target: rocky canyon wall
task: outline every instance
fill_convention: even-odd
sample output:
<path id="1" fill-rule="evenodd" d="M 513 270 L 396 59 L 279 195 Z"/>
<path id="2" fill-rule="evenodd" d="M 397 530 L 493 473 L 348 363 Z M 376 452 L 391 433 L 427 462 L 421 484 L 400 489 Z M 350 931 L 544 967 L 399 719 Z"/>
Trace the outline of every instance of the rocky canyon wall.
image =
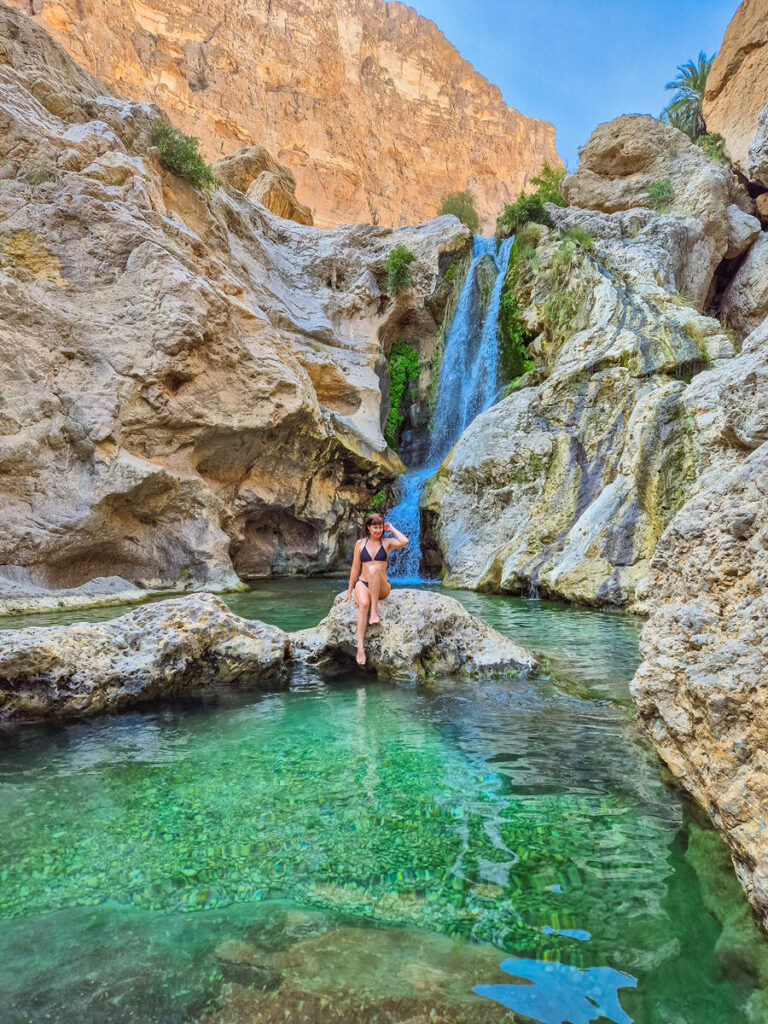
<path id="1" fill-rule="evenodd" d="M 444 193 L 469 187 L 475 192 L 485 229 L 491 229 L 504 203 L 512 200 L 545 160 L 559 165 L 552 124 L 519 114 L 504 103 L 500 91 L 467 64 L 434 24 L 400 3 L 378 0 L 243 0 L 213 5 L 194 0 L 13 0 L 17 7 L 42 24 L 77 61 L 128 97 L 158 102 L 182 129 L 200 137 L 210 159 L 252 143 L 264 145 L 295 174 L 298 198 L 313 209 L 317 226 L 326 227 L 362 221 L 401 227 L 433 216 Z"/>
<path id="2" fill-rule="evenodd" d="M 148 139 L 159 108 L 109 96 L 100 82 L 75 64 L 35 22 L 0 4 L 0 521 L 0 592 L 6 608 L 34 604 L 40 588 L 54 588 L 56 599 L 96 577 L 117 576 L 140 586 L 223 587 L 262 574 L 322 571 L 330 566 L 375 490 L 395 478 L 402 466 L 381 433 L 382 388 L 386 387 L 385 349 L 398 336 L 433 344 L 437 330 L 432 296 L 443 270 L 468 248 L 468 233 L 453 216 L 399 231 L 368 225 L 325 231 L 278 217 L 242 193 L 261 172 L 263 153 L 250 151 L 226 171 L 230 183 L 206 195 L 162 169 Z M 413 251 L 413 284 L 396 295 L 387 290 L 385 259 L 398 243 Z"/>

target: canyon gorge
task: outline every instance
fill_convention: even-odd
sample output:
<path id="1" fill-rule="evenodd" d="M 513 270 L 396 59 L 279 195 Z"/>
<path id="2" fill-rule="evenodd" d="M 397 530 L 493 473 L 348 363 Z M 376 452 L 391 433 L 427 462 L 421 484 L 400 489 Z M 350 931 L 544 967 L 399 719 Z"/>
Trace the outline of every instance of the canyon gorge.
<path id="1" fill-rule="evenodd" d="M 722 134 L 723 160 L 652 116 L 632 114 L 597 126 L 538 220 L 476 238 L 456 216 L 434 216 L 441 194 L 467 185 L 475 193 L 485 235 L 545 161 L 559 168 L 552 126 L 511 110 L 431 24 L 397 2 L 342 0 L 330 17 L 325 2 L 236 4 L 216 13 L 184 3 L 84 0 L 24 0 L 0 11 L 0 614 L 107 605 L 191 592 L 103 622 L 0 627 L 0 723 L 102 713 L 216 686 L 293 693 L 318 669 L 340 672 L 353 658 L 354 607 L 336 602 L 319 624 L 270 625 L 235 615 L 218 596 L 281 577 L 309 584 L 347 569 L 362 518 L 375 509 L 409 524 L 411 551 L 395 554 L 393 574 L 454 588 L 469 608 L 443 593 L 395 589 L 370 644 L 372 677 L 429 682 L 441 701 L 457 679 L 493 679 L 482 699 L 538 704 L 556 720 L 560 697 L 579 702 L 589 687 L 551 661 L 528 637 L 511 639 L 479 618 L 472 601 L 511 601 L 610 623 L 642 616 L 641 658 L 628 661 L 636 720 L 665 764 L 722 835 L 757 925 L 768 935 L 768 768 L 768 169 L 768 44 L 765 2 L 743 0 L 713 66 L 704 104 L 708 130 Z M 472 889 L 446 934 L 479 920 L 506 886 L 556 897 L 574 881 L 514 881 L 524 859 L 489 811 L 482 824 L 484 876 L 440 894 L 441 914 Z M 214 180 L 198 188 L 168 168 L 154 131 L 167 119 L 200 139 Z M 750 951 L 750 1024 L 768 1013 L 768 959 L 760 942 Z M 355 881 L 312 897 L 348 912 L 368 899 Z M 536 914 L 505 909 L 537 956 L 547 957 Z M 626 770 L 623 748 L 610 776 L 638 773 L 644 791 L 662 789 L 642 755 Z M 488 781 L 472 809 L 429 810 L 442 821 L 501 799 Z M 721 966 L 747 931 L 746 911 L 720 949 Z M 431 927 L 431 904 L 409 893 L 418 928 Z M 589 707 L 595 719 L 622 704 L 609 692 Z M 384 901 L 365 905 L 366 921 L 391 921 Z M 238 947 L 238 978 L 264 964 Z M 651 879 L 653 921 L 661 918 L 663 882 Z M 635 757 L 623 707 L 612 726 Z M 566 746 L 563 762 L 573 775 L 585 750 Z M 256 1022 L 261 1011 L 249 1005 L 226 1020 Z M 472 940 L 500 943 L 498 922 Z M 514 699 L 497 679 L 515 677 Z M 544 817 L 569 815 L 553 802 Z"/>

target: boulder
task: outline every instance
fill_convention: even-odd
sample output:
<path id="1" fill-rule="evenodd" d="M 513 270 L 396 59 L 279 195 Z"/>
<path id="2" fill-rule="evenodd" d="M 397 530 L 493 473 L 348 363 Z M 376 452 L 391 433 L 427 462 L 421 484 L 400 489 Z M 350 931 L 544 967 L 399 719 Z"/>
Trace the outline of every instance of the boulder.
<path id="1" fill-rule="evenodd" d="M 698 259 L 701 264 L 700 278 L 690 297 L 700 309 L 704 305 L 715 270 L 729 248 L 728 206 L 734 204 L 749 211 L 751 205 L 747 194 L 728 167 L 710 158 L 681 132 L 645 115 L 626 115 L 598 126 L 580 151 L 578 170 L 562 179 L 561 191 L 571 205 L 611 213 L 645 207 L 692 222 L 687 229 L 701 239 Z M 667 196 L 653 191 L 667 186 Z"/>
<path id="2" fill-rule="evenodd" d="M 734 204 L 727 206 L 728 230 L 728 247 L 725 254 L 725 259 L 733 259 L 743 254 L 753 243 L 760 233 L 761 225 L 759 219 L 747 213 Z"/>
<path id="3" fill-rule="evenodd" d="M 285 686 L 292 667 L 347 665 L 354 660 L 356 607 L 353 601 L 342 605 L 339 594 L 329 615 L 315 628 L 288 634 L 273 626 L 233 615 L 222 600 L 210 594 L 197 594 L 149 604 L 106 622 L 0 631 L 0 720 L 91 715 L 218 685 Z M 396 590 L 381 605 L 381 624 L 367 630 L 368 667 L 384 678 L 420 678 L 426 676 L 479 676 L 533 671 L 539 666 L 535 656 L 471 615 L 454 599 L 430 592 Z"/>
<path id="4" fill-rule="evenodd" d="M 94 579 L 78 587 L 53 589 L 37 586 L 29 580 L 24 572 L 11 573 L 0 568 L 0 615 L 24 611 L 41 611 L 140 602 L 146 600 L 148 593 L 117 576 Z"/>
<path id="5" fill-rule="evenodd" d="M 380 625 L 367 627 L 365 643 L 367 656 L 366 667 L 381 676 L 409 678 L 444 675 L 476 676 L 488 673 L 529 672 L 539 667 L 533 654 L 517 645 L 465 610 L 459 602 L 442 594 L 398 588 L 379 604 Z M 343 603 L 341 594 L 336 597 L 331 612 L 316 627 L 291 634 L 290 641 L 291 656 L 295 661 L 320 666 L 348 662 L 355 658 L 357 608 L 353 600 Z"/>
<path id="6" fill-rule="evenodd" d="M 722 134 L 724 141 L 724 149 L 730 161 L 747 177 L 754 173 L 754 154 L 750 152 L 750 145 L 755 138 L 761 113 L 768 102 L 768 20 L 765 0 L 742 0 L 729 24 L 707 79 L 703 110 L 708 132 Z"/>
<path id="7" fill-rule="evenodd" d="M 276 215 L 310 226 L 313 222 L 311 210 L 296 199 L 296 180 L 288 168 L 278 163 L 263 146 L 248 146 L 214 161 L 212 168 L 218 180 L 244 194 L 255 202 L 259 202 Z"/>
<path id="8" fill-rule="evenodd" d="M 0 719 L 84 715 L 109 711 L 218 684 L 279 685 L 286 679 L 287 637 L 279 628 L 243 619 L 232 614 L 221 600 L 207 593 L 147 605 L 111 621 L 51 627 L 34 627 L 0 632 Z"/>
<path id="9" fill-rule="evenodd" d="M 721 300 L 720 311 L 723 318 L 740 336 L 744 337 L 760 326 L 768 314 L 768 232 L 762 232 L 758 237 L 728 285 Z"/>
<path id="10" fill-rule="evenodd" d="M 642 726 L 676 777 L 706 810 L 730 847 L 736 870 L 759 924 L 768 933 L 768 768 L 764 754 L 768 743 L 768 443 L 764 443 L 730 472 L 713 474 L 707 487 L 683 506 L 660 539 L 652 564 L 653 613 L 642 634 L 641 649 L 644 659 L 631 686 Z"/>

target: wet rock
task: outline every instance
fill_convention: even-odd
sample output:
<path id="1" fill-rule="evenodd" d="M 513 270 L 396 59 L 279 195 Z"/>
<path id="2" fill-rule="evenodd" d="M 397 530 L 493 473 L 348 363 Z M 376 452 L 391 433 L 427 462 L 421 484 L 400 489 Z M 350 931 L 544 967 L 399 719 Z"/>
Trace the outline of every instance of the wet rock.
<path id="1" fill-rule="evenodd" d="M 37 586 L 29 581 L 25 573 L 7 574 L 0 568 L 0 614 L 10 614 L 21 611 L 40 611 L 128 603 L 146 600 L 147 592 L 116 576 L 94 579 L 78 587 L 58 590 Z"/>
<path id="2" fill-rule="evenodd" d="M 459 674 L 472 676 L 487 673 L 511 671 L 528 671 L 538 668 L 533 654 L 509 640 L 469 613 L 456 600 L 440 594 L 398 588 L 379 604 L 381 624 L 367 628 L 365 641 L 368 667 L 381 676 L 410 677 Z M 357 608 L 353 600 L 342 604 L 342 595 L 338 595 L 330 613 L 317 627 L 291 634 L 291 655 L 294 660 L 316 665 L 342 664 L 355 658 Z"/>
<path id="3" fill-rule="evenodd" d="M 424 492 L 423 507 L 436 529 L 448 583 L 459 586 L 551 595 L 594 605 L 633 603 L 641 592 L 657 539 L 695 486 L 700 456 L 693 416 L 682 400 L 688 383 L 710 365 L 726 365 L 735 348 L 716 320 L 698 314 L 672 287 L 661 271 L 672 259 L 668 246 L 650 233 L 666 220 L 643 210 L 614 213 L 551 209 L 559 231 L 538 230 L 534 257 L 513 260 L 507 277 L 531 339 L 527 353 L 535 364 L 514 392 L 477 418 L 461 436 Z M 595 232 L 594 249 L 586 249 L 559 233 L 575 227 Z"/>
<path id="4" fill-rule="evenodd" d="M 708 486 L 684 505 L 660 539 L 652 564 L 653 612 L 640 641 L 644 659 L 631 686 L 642 726 L 674 774 L 710 816 L 730 847 L 737 873 L 761 927 L 768 933 L 768 847 L 765 824 L 768 813 L 768 774 L 764 753 L 768 740 L 768 448 L 766 442 L 728 473 L 710 474 Z"/>
<path id="5" fill-rule="evenodd" d="M 105 623 L 81 623 L 66 627 L 34 627 L 0 632 L 0 719 L 84 715 L 115 710 L 154 699 L 181 694 L 217 684 L 280 685 L 285 676 L 287 636 L 278 628 L 242 619 L 232 614 L 221 600 L 207 593 L 148 605 Z"/>

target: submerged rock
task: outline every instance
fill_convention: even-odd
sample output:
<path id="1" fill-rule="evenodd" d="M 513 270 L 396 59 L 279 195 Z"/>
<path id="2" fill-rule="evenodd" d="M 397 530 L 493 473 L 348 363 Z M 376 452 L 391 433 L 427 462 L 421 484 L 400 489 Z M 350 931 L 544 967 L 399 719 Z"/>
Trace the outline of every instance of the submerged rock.
<path id="1" fill-rule="evenodd" d="M 478 675 L 486 672 L 529 671 L 537 668 L 537 661 L 530 652 L 517 645 L 465 610 L 459 602 L 445 595 L 404 589 L 393 590 L 379 606 L 381 625 L 367 627 L 365 642 L 368 667 L 384 676 Z M 291 655 L 296 660 L 319 666 L 355 658 L 357 605 L 352 601 L 343 604 L 339 594 L 330 613 L 318 626 L 291 635 Z"/>
<path id="2" fill-rule="evenodd" d="M 0 631 L 0 719 L 96 714 L 217 684 L 279 684 L 284 677 L 288 637 L 276 627 L 235 617 L 220 599 L 205 593 L 148 605 L 106 622 Z"/>
<path id="3" fill-rule="evenodd" d="M 94 714 L 217 685 L 285 686 L 291 667 L 302 664 L 316 666 L 347 663 L 354 657 L 356 605 L 335 602 L 331 612 L 316 628 L 288 634 L 278 628 L 234 615 L 222 600 L 210 594 L 197 594 L 144 606 L 106 622 L 0 631 L 0 720 Z M 467 612 L 458 602 L 442 595 L 399 590 L 381 603 L 381 626 L 370 627 L 366 638 L 370 666 L 384 677 L 417 677 L 427 675 L 471 675 L 536 669 L 536 658 Z"/>
<path id="4" fill-rule="evenodd" d="M 736 871 L 763 931 L 768 932 L 768 769 L 764 752 L 768 746 L 768 441 L 728 473 L 710 474 L 708 487 L 692 499 L 678 513 L 657 545 L 650 585 L 654 595 L 654 611 L 642 635 L 641 648 L 644 659 L 631 686 L 642 725 L 673 773 L 708 813 L 730 847 Z"/>

